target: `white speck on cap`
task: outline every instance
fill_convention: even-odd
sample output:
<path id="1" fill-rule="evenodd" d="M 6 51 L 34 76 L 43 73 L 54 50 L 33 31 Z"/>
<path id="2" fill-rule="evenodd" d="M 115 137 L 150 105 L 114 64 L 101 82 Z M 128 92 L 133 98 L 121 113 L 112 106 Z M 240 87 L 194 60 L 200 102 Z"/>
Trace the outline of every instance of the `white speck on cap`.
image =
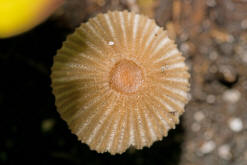
<path id="1" fill-rule="evenodd" d="M 229 126 L 232 131 L 236 132 L 240 132 L 243 128 L 243 124 L 241 119 L 237 118 L 233 118 L 229 120 Z"/>
<path id="2" fill-rule="evenodd" d="M 115 44 L 114 43 L 113 41 L 109 41 L 108 44 L 109 45 L 111 46 Z"/>

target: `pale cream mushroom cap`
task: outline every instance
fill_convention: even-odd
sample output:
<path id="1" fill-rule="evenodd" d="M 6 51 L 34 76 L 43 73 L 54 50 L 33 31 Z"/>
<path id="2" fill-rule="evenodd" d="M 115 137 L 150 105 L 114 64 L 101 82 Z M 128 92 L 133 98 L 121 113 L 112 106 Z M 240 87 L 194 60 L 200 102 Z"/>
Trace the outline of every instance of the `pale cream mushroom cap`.
<path id="1" fill-rule="evenodd" d="M 160 140 L 167 135 L 169 130 L 176 127 L 174 126 L 179 123 L 179 117 L 184 111 L 184 106 L 188 102 L 189 80 L 189 76 L 188 69 L 184 63 L 184 59 L 174 43 L 167 37 L 167 32 L 155 24 L 155 21 L 144 16 L 125 11 L 117 11 L 104 14 L 100 14 L 83 24 L 71 35 L 67 38 L 62 47 L 54 58 L 54 64 L 52 68 L 52 87 L 56 100 L 55 104 L 60 115 L 67 123 L 72 132 L 77 135 L 79 140 L 89 145 L 90 148 L 99 152 L 110 152 L 111 154 L 122 153 L 127 150 L 130 146 L 140 149 L 146 146 L 151 146 L 155 141 Z"/>

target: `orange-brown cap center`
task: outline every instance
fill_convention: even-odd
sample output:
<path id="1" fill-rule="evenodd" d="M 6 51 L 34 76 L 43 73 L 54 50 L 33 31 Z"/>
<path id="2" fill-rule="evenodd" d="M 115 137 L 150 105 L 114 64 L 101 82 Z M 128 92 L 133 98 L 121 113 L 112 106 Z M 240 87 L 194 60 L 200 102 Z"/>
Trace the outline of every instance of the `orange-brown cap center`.
<path id="1" fill-rule="evenodd" d="M 143 82 L 143 73 L 141 68 L 135 63 L 133 61 L 127 60 L 124 59 L 116 63 L 114 67 L 112 69 L 110 75 L 110 83 L 111 87 L 119 92 L 128 94 L 136 92 L 142 84 Z"/>

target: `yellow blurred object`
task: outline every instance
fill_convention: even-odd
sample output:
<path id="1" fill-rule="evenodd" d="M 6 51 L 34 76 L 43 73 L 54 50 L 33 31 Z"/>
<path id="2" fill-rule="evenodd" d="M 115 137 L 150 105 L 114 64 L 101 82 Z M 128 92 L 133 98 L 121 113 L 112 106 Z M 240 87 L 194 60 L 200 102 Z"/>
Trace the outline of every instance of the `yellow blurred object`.
<path id="1" fill-rule="evenodd" d="M 4 38 L 13 36 L 24 32 L 29 30 L 35 26 L 36 25 L 40 23 L 46 18 L 61 4 L 62 4 L 63 0 L 0 0 L 0 38 Z"/>

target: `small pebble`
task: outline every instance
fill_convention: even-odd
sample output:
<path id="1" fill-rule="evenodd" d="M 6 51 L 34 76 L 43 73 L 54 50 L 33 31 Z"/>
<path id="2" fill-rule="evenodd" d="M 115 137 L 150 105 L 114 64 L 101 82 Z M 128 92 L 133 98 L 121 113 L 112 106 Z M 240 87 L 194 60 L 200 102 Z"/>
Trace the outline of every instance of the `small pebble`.
<path id="1" fill-rule="evenodd" d="M 200 124 L 195 122 L 195 124 L 194 122 L 191 126 L 192 131 L 194 132 L 198 132 L 199 131 L 201 127 Z"/>
<path id="2" fill-rule="evenodd" d="M 218 148 L 218 153 L 219 157 L 225 160 L 230 160 L 232 157 L 232 155 L 230 151 L 230 146 L 226 144 L 223 145 Z"/>
<path id="3" fill-rule="evenodd" d="M 202 121 L 205 117 L 206 116 L 202 113 L 204 112 L 198 111 L 194 113 L 194 119 L 198 122 Z"/>
<path id="4" fill-rule="evenodd" d="M 242 83 L 242 87 L 246 90 L 247 90 L 247 80 L 246 80 Z"/>
<path id="5" fill-rule="evenodd" d="M 181 41 L 185 41 L 188 40 L 188 36 L 189 37 L 187 33 L 183 32 L 185 33 L 183 33 L 180 35 L 180 39 Z"/>
<path id="6" fill-rule="evenodd" d="M 204 132 L 204 138 L 208 140 L 212 139 L 215 133 L 214 133 L 212 129 L 210 129 Z"/>
<path id="7" fill-rule="evenodd" d="M 206 3 L 209 7 L 215 7 L 216 5 L 216 1 L 214 0 L 207 0 Z"/>
<path id="8" fill-rule="evenodd" d="M 218 57 L 218 53 L 216 51 L 212 51 L 209 55 L 210 60 L 214 60 L 213 61 L 217 59 Z"/>
<path id="9" fill-rule="evenodd" d="M 221 65 L 223 66 L 220 66 L 219 71 L 222 75 L 225 82 L 232 83 L 234 83 L 237 79 L 237 73 L 233 67 L 225 65 Z"/>
<path id="10" fill-rule="evenodd" d="M 234 89 L 229 89 L 231 90 L 227 90 L 223 93 L 223 97 L 222 95 L 224 101 L 228 102 L 226 103 L 231 103 L 233 104 L 238 102 L 241 96 L 241 94 L 238 90 Z"/>
<path id="11" fill-rule="evenodd" d="M 247 19 L 243 19 L 245 20 L 242 20 L 241 25 L 242 29 L 247 29 Z"/>
<path id="12" fill-rule="evenodd" d="M 216 97 L 213 95 L 208 95 L 206 99 L 207 103 L 211 104 L 215 103 Z"/>
<path id="13" fill-rule="evenodd" d="M 188 53 L 190 49 L 189 45 L 186 43 L 182 43 L 180 47 L 180 50 L 184 53 Z"/>
<path id="14" fill-rule="evenodd" d="M 214 150 L 216 146 L 215 142 L 211 140 L 212 141 L 205 142 L 200 148 L 200 152 L 203 154 L 207 154 L 213 151 L 214 151 Z"/>
<path id="15" fill-rule="evenodd" d="M 247 152 L 246 150 L 243 154 L 244 160 L 247 161 Z"/>
<path id="16" fill-rule="evenodd" d="M 239 118 L 233 118 L 229 120 L 229 126 L 232 131 L 236 132 L 240 132 L 243 128 L 243 124 L 241 119 Z"/>
<path id="17" fill-rule="evenodd" d="M 241 54 L 241 60 L 245 63 L 247 63 L 247 53 L 243 53 L 245 54 Z"/>

